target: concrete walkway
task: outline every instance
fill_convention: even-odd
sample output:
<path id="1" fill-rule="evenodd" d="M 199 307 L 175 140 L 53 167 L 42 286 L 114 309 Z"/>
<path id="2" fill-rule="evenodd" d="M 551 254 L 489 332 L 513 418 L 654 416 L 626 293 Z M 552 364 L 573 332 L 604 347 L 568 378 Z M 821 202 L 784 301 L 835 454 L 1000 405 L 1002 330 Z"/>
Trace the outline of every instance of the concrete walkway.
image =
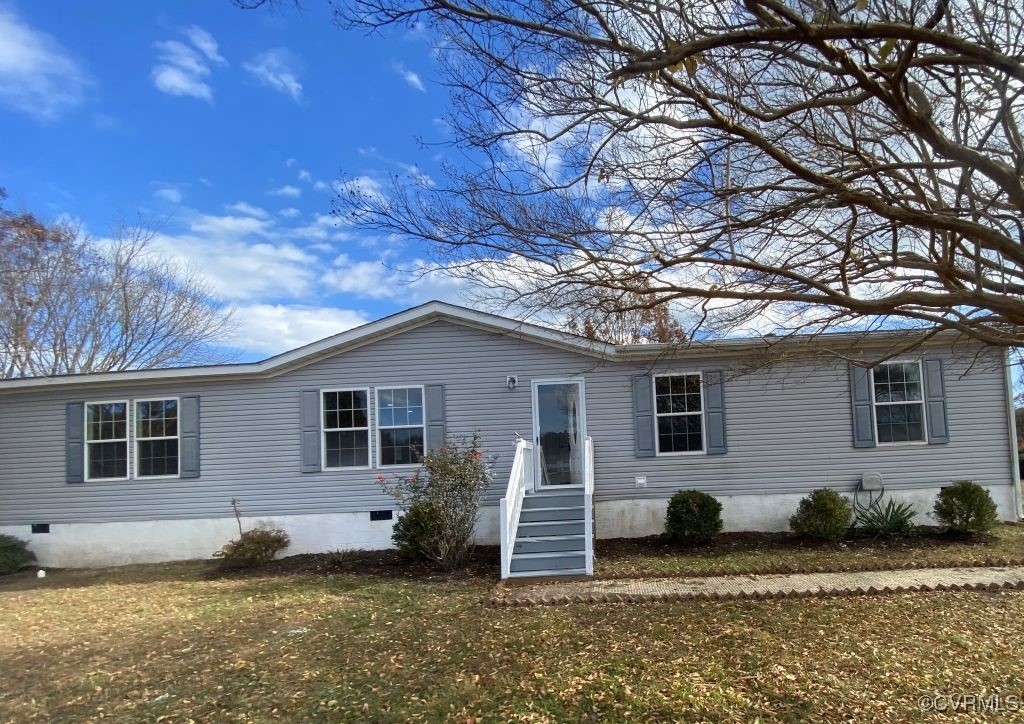
<path id="1" fill-rule="evenodd" d="M 917 591 L 968 590 L 997 590 L 1005 588 L 1024 588 L 1024 566 L 1006 567 L 976 567 L 830 573 L 753 575 L 710 577 L 569 581 L 526 584 L 499 584 L 485 603 L 497 606 L 515 606 L 571 603 L 757 599 L 841 595 L 868 595 Z"/>

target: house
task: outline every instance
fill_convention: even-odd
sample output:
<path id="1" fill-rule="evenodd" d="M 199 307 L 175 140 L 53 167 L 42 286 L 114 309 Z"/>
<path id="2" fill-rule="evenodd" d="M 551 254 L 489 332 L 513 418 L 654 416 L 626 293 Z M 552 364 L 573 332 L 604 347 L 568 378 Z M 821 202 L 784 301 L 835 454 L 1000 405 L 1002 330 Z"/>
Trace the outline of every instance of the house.
<path id="1" fill-rule="evenodd" d="M 940 333 L 919 350 L 868 370 L 833 354 L 875 361 L 892 338 L 883 333 L 777 340 L 752 339 L 697 343 L 681 349 L 658 345 L 614 346 L 450 304 L 431 302 L 257 363 L 0 381 L 0 532 L 26 538 L 44 566 L 86 566 L 208 557 L 237 532 L 229 500 L 237 498 L 247 519 L 273 521 L 290 532 L 293 552 L 389 547 L 396 506 L 377 483 L 377 475 L 414 468 L 417 448 L 440 445 L 447 435 L 480 431 L 487 453 L 495 457 L 495 478 L 479 520 L 478 539 L 503 544 L 502 575 L 592 571 L 592 539 L 660 533 L 668 497 L 679 489 L 700 488 L 721 500 L 726 530 L 782 530 L 800 498 L 816 487 L 830 487 L 852 495 L 866 473 L 878 473 L 889 496 L 915 503 L 924 523 L 938 489 L 956 479 L 971 479 L 989 488 L 1003 519 L 1016 519 L 1020 509 L 1015 436 L 1005 353 Z"/>

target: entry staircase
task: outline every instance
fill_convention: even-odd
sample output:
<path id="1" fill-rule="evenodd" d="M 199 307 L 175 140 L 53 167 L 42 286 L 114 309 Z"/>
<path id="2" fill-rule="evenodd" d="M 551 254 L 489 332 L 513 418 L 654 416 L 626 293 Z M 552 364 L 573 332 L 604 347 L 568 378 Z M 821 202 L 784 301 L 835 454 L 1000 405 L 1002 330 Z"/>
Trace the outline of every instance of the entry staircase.
<path id="1" fill-rule="evenodd" d="M 565 576 L 588 576 L 593 574 L 593 442 L 588 436 L 585 440 L 583 486 L 553 486 L 538 488 L 535 484 L 536 475 L 535 446 L 524 439 L 518 442 L 508 488 L 500 504 L 501 526 L 501 579 Z"/>

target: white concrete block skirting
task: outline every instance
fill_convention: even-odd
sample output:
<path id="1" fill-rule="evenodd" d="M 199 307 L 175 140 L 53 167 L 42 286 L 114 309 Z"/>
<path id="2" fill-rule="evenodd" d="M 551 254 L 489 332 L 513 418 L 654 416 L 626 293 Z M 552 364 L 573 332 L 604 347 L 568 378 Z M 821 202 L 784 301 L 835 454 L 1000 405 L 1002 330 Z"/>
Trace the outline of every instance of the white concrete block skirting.
<path id="1" fill-rule="evenodd" d="M 800 501 L 807 493 L 779 493 L 759 495 L 714 495 L 723 506 L 722 515 L 725 532 L 753 531 L 776 532 L 788 530 L 789 517 L 795 512 Z M 600 539 L 648 536 L 663 533 L 668 497 L 595 502 L 595 536 Z M 892 499 L 913 504 L 918 513 L 916 522 L 921 525 L 935 525 L 936 521 L 929 516 L 941 487 L 903 490 L 886 490 L 883 502 Z M 1012 487 L 1008 485 L 986 486 L 998 507 L 1000 520 L 1016 520 L 1016 505 Z M 866 505 L 868 496 L 862 493 L 860 500 Z"/>
<path id="2" fill-rule="evenodd" d="M 230 540 L 238 537 L 238 526 L 235 517 L 104 523 L 51 523 L 49 534 L 32 534 L 30 526 L 2 526 L 0 532 L 28 541 L 41 566 L 58 567 L 88 567 L 209 558 Z M 392 520 L 370 521 L 368 512 L 242 518 L 243 529 L 247 530 L 264 521 L 283 528 L 292 539 L 285 555 L 351 549 L 377 550 L 391 547 Z"/>
<path id="3" fill-rule="evenodd" d="M 42 567 L 88 567 L 209 558 L 239 532 L 234 517 L 217 518 L 100 523 L 52 523 L 48 534 L 32 534 L 29 525 L 0 526 L 0 532 L 28 541 Z M 376 550 L 390 548 L 393 520 L 369 521 L 369 512 L 360 512 L 242 518 L 243 530 L 267 522 L 283 528 L 293 540 L 285 555 L 352 549 Z M 789 518 L 805 493 L 716 496 L 723 506 L 724 531 L 787 531 Z M 595 502 L 595 534 L 598 539 L 651 536 L 663 532 L 667 497 Z M 919 524 L 935 524 L 929 515 L 940 487 L 923 489 L 886 491 L 886 498 L 910 502 L 917 507 Z M 498 545 L 497 506 L 482 509 L 475 538 L 479 544 Z M 999 508 L 1000 519 L 1015 520 L 1015 501 L 1011 485 L 988 487 Z"/>

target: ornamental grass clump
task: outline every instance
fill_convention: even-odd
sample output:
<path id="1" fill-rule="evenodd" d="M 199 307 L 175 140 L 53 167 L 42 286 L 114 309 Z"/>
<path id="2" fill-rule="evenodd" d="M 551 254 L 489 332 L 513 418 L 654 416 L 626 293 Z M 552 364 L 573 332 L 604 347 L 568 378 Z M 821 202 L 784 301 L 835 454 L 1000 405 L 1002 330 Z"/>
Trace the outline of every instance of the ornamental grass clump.
<path id="1" fill-rule="evenodd" d="M 386 491 L 397 499 L 404 512 L 394 526 L 393 541 L 403 554 L 426 558 L 447 570 L 453 570 L 464 562 L 472 549 L 472 539 L 482 498 L 491 481 L 491 466 L 481 450 L 479 433 L 475 433 L 470 437 L 449 438 L 444 447 L 426 452 L 422 458 L 422 468 L 411 475 L 394 477 L 389 481 L 379 474 L 378 481 Z"/>

